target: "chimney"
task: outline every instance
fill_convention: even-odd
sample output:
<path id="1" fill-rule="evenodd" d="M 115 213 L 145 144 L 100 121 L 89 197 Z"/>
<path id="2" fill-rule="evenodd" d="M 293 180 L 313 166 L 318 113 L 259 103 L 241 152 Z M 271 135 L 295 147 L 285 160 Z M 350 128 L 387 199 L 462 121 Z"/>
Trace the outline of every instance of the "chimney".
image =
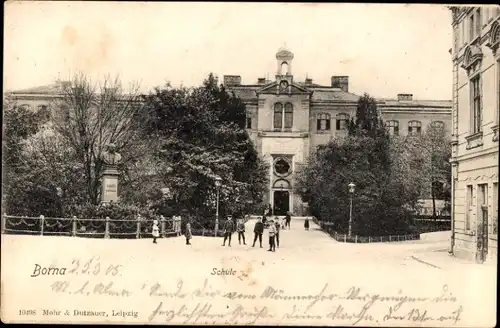
<path id="1" fill-rule="evenodd" d="M 347 76 L 332 76 L 331 79 L 331 83 L 332 87 L 336 88 L 340 88 L 342 91 L 347 92 L 348 92 L 349 88 L 349 77 Z"/>
<path id="2" fill-rule="evenodd" d="M 312 85 L 313 80 L 310 78 L 306 78 L 305 81 L 305 85 Z"/>
<path id="3" fill-rule="evenodd" d="M 241 76 L 235 75 L 224 75 L 223 79 L 224 81 L 224 85 L 227 86 L 237 86 L 241 85 Z"/>
<path id="4" fill-rule="evenodd" d="M 412 101 L 413 99 L 413 94 L 398 94 L 397 97 L 398 101 Z"/>
<path id="5" fill-rule="evenodd" d="M 258 85 L 265 85 L 266 83 L 266 78 L 258 78 Z"/>

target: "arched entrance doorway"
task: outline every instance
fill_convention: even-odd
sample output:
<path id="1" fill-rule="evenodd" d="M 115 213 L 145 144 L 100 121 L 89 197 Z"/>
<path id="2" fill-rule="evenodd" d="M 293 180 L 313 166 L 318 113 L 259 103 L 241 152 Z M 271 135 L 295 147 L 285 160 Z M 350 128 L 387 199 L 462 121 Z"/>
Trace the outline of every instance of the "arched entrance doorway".
<path id="1" fill-rule="evenodd" d="M 288 181 L 284 179 L 279 179 L 274 183 L 273 188 L 273 211 L 274 215 L 286 215 L 290 208 L 290 185 Z"/>

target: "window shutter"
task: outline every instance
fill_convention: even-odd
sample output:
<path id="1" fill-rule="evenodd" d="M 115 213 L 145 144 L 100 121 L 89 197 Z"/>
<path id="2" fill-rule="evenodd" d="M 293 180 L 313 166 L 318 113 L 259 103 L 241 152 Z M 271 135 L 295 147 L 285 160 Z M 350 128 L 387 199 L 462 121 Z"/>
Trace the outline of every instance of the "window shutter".
<path id="1" fill-rule="evenodd" d="M 326 130 L 330 130 L 331 119 L 326 119 Z"/>

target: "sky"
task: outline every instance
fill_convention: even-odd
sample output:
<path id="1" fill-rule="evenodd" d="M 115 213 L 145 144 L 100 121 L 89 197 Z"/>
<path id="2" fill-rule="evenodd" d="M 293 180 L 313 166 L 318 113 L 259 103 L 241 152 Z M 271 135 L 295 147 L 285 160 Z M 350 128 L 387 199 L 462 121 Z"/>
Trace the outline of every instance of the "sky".
<path id="1" fill-rule="evenodd" d="M 124 83 L 139 82 L 144 92 L 169 80 L 173 85 L 198 86 L 211 71 L 222 78 L 224 74 L 241 76 L 243 85 L 255 83 L 260 76 L 274 78 L 277 66 L 275 54 L 283 46 L 293 52 L 295 57 L 291 65 L 295 81 L 304 81 L 307 75 L 314 83 L 330 85 L 331 75 L 348 75 L 350 92 L 361 94 L 365 92 L 377 98 L 395 98 L 398 93 L 412 93 L 416 99 L 451 99 L 452 81 L 452 65 L 449 50 L 452 44 L 451 12 L 443 5 L 304 3 L 186 3 L 120 2 L 34 2 L 5 2 L 4 37 L 4 90 L 15 90 L 54 83 L 56 79 L 67 80 L 77 72 L 84 72 L 97 81 L 109 74 L 113 76 L 119 75 Z"/>

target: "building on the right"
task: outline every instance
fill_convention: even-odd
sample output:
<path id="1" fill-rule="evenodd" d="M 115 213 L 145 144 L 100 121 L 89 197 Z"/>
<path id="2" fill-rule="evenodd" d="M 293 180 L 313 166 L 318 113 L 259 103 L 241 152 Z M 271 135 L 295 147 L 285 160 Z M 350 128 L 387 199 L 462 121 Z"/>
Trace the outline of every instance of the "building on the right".
<path id="1" fill-rule="evenodd" d="M 498 230 L 498 176 L 500 89 L 500 6 L 482 6 L 480 7 L 452 7 L 453 46 L 450 51 L 453 63 L 452 139 L 452 231 L 450 252 L 456 256 L 481 263 L 497 260 Z"/>

